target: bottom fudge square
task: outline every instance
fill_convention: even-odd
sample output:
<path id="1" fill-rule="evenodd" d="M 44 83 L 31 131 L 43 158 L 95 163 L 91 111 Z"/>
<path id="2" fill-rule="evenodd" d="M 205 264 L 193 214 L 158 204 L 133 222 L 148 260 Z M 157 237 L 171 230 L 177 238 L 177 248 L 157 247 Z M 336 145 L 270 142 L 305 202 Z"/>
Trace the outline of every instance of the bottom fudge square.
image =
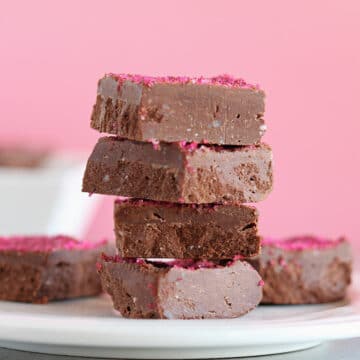
<path id="1" fill-rule="evenodd" d="M 72 238 L 63 236 L 47 237 L 20 237 L 0 238 L 0 300 L 36 303 L 46 303 L 52 300 L 58 300 L 97 295 L 102 292 L 101 283 L 96 270 L 96 264 L 102 251 L 106 251 L 107 247 L 104 241 L 96 243 L 80 242 Z"/>
<path id="2" fill-rule="evenodd" d="M 351 273 L 352 265 L 350 244 L 343 238 L 333 241 L 309 236 L 290 238 L 282 241 L 270 239 L 263 239 L 261 254 L 258 259 L 258 265 L 254 264 L 258 269 L 264 281 L 263 296 L 262 303 L 277 304 L 292 304 L 325 303 L 343 299 L 346 295 L 346 291 L 351 281 Z"/>
<path id="3" fill-rule="evenodd" d="M 122 316 L 130 318 L 190 319 L 221 318 L 232 318 L 241 316 L 256 307 L 262 298 L 262 281 L 258 273 L 248 262 L 237 260 L 216 263 L 207 261 L 179 260 L 168 261 L 122 258 L 118 256 L 111 257 L 103 255 L 98 267 L 104 290 L 110 294 L 113 300 L 114 308 L 120 312 Z"/>

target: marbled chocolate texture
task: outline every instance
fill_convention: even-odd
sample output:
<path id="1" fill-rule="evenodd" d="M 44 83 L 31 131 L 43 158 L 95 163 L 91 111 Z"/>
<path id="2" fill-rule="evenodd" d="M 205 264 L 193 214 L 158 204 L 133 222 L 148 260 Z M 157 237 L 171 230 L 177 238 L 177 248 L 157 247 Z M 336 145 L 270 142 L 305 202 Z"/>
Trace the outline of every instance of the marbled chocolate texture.
<path id="1" fill-rule="evenodd" d="M 257 272 L 246 262 L 236 261 L 230 265 L 211 268 L 202 268 L 194 269 L 177 266 L 161 266 L 149 263 L 135 263 L 117 262 L 102 260 L 99 271 L 104 289 L 110 294 L 113 300 L 115 309 L 119 311 L 124 317 L 135 318 L 189 319 L 224 318 L 232 318 L 240 316 L 250 311 L 260 302 L 262 294 L 261 279 Z"/>
<path id="2" fill-rule="evenodd" d="M 242 205 L 206 205 L 182 204 L 137 200 L 117 200 L 114 206 L 114 217 L 116 242 L 120 255 L 126 257 L 196 259 L 228 259 L 236 255 L 241 255 L 245 257 L 250 257 L 258 254 L 260 247 L 260 238 L 257 233 L 258 211 L 253 207 Z"/>
<path id="3" fill-rule="evenodd" d="M 83 181 L 83 192 L 116 195 L 161 201 L 192 203 L 213 203 L 238 202 L 242 203 L 253 202 L 258 202 L 265 199 L 272 189 L 272 153 L 270 147 L 264 144 L 254 146 L 238 147 L 199 146 L 191 147 L 184 146 L 178 143 L 161 143 L 156 147 L 151 144 L 109 137 L 99 139 L 88 161 Z"/>
<path id="4" fill-rule="evenodd" d="M 343 239 L 332 242 L 317 239 L 313 237 L 303 237 L 281 242 L 275 241 L 264 241 L 256 267 L 264 280 L 264 293 L 262 303 L 281 304 L 292 304 L 325 303 L 343 299 L 346 295 L 346 291 L 351 281 L 351 273 L 352 265 L 350 244 Z"/>
<path id="5" fill-rule="evenodd" d="M 137 81 L 130 77 L 126 79 L 115 75 L 107 75 L 99 81 L 96 103 L 94 106 L 91 118 L 91 126 L 101 132 L 112 134 L 132 140 L 145 141 L 152 139 L 168 142 L 187 141 L 206 142 L 212 144 L 237 145 L 258 144 L 266 129 L 263 118 L 265 108 L 264 103 L 265 93 L 256 87 L 250 86 L 225 86 L 218 82 L 196 82 L 154 81 L 150 83 L 142 81 Z"/>
<path id="6" fill-rule="evenodd" d="M 0 262 L 0 300 L 36 303 L 46 303 L 51 301 L 98 295 L 102 292 L 100 280 L 96 271 L 96 263 L 102 251 L 106 251 L 107 245 L 103 242 L 93 246 L 87 243 L 82 246 L 79 242 L 63 237 L 50 239 L 41 238 L 27 239 L 27 245 L 21 237 L 14 239 L 15 245 L 7 244 L 11 239 L 1 239 Z"/>

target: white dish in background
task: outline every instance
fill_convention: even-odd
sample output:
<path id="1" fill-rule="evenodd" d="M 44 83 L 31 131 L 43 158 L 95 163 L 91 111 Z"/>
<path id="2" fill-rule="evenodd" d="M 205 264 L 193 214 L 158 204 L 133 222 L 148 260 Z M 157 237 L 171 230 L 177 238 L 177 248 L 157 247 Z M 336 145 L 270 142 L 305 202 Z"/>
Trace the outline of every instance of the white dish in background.
<path id="1" fill-rule="evenodd" d="M 85 157 L 75 154 L 58 154 L 50 157 L 42 167 L 31 169 L 0 167 L 0 230 L 1 236 L 12 235 L 32 235 L 44 234 L 49 235 L 64 234 L 82 238 L 99 198 L 95 196 L 89 198 L 88 194 L 81 192 L 82 178 L 86 162 Z"/>
<path id="2" fill-rule="evenodd" d="M 321 305 L 291 306 L 260 306 L 245 316 L 237 319 L 223 320 L 139 320 L 123 319 L 114 314 L 110 299 L 104 296 L 98 298 L 60 302 L 47 305 L 37 305 L 0 302 L 0 346 L 10 348 L 29 351 L 68 355 L 93 357 L 154 359 L 239 357 L 279 353 L 309 348 L 328 340 L 342 339 L 360 336 L 360 290 L 357 276 L 350 297 L 352 301 Z"/>

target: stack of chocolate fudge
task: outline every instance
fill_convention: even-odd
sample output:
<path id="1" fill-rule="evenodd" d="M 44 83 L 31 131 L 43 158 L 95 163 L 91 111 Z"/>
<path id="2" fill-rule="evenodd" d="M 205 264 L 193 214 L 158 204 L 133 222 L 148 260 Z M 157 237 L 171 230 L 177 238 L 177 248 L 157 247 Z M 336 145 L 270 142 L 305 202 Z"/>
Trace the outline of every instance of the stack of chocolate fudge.
<path id="1" fill-rule="evenodd" d="M 100 138 L 88 161 L 83 181 L 83 192 L 120 196 L 114 203 L 115 234 L 118 255 L 103 255 L 98 267 L 104 289 L 111 295 L 115 307 L 124 317 L 185 319 L 198 318 L 229 318 L 239 316 L 251 310 L 261 301 L 263 281 L 247 260 L 257 256 L 260 250 L 260 238 L 257 231 L 258 213 L 255 207 L 243 204 L 263 201 L 272 190 L 272 152 L 269 146 L 260 141 L 266 129 L 264 122 L 264 92 L 255 86 L 226 75 L 209 78 L 169 77 L 147 77 L 135 75 L 109 74 L 99 80 L 97 98 L 92 114 L 91 127 L 114 136 Z"/>

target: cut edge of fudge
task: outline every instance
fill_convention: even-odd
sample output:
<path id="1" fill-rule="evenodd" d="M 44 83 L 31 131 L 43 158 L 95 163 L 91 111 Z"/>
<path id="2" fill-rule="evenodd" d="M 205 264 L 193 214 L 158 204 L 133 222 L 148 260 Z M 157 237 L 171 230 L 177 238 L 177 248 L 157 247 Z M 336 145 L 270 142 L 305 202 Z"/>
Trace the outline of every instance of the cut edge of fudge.
<path id="1" fill-rule="evenodd" d="M 107 256 L 103 254 L 102 259 L 97 266 L 102 282 L 104 290 L 108 292 L 112 298 L 115 310 L 119 311 L 124 317 L 137 318 L 186 319 L 225 318 L 231 318 L 240 316 L 255 308 L 261 299 L 263 283 L 258 273 L 249 263 L 237 259 L 214 262 L 209 261 L 177 260 L 166 261 L 159 259 L 125 259 L 119 256 Z"/>
<path id="2" fill-rule="evenodd" d="M 258 145 L 240 146 L 214 146 L 183 142 L 177 143 L 160 143 L 156 145 L 112 137 L 104 137 L 99 139 L 88 161 L 83 180 L 83 191 L 87 192 L 138 198 L 161 201 L 191 203 L 249 203 L 261 201 L 268 196 L 272 189 L 273 180 L 272 167 L 272 152 L 270 147 L 263 143 Z"/>

